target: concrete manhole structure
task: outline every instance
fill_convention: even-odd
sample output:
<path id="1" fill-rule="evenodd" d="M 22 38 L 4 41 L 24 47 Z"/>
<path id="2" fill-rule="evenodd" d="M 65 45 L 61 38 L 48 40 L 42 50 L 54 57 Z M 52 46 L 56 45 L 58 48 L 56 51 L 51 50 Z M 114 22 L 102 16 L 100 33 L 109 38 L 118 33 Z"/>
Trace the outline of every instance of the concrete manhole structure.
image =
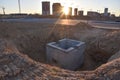
<path id="1" fill-rule="evenodd" d="M 58 66 L 65 69 L 74 70 L 81 66 L 83 62 L 84 58 L 85 42 L 77 41 L 78 40 L 67 39 L 63 39 L 61 40 L 57 41 L 59 42 L 54 42 L 48 43 L 46 49 L 47 47 L 47 62 L 56 66 Z"/>

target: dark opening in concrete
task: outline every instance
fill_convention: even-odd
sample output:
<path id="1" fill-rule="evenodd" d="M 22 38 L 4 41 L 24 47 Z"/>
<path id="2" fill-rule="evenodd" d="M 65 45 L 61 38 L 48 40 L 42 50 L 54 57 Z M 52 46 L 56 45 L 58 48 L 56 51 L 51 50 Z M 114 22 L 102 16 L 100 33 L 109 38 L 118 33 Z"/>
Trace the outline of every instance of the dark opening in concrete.
<path id="1" fill-rule="evenodd" d="M 72 47 L 75 47 L 78 43 L 79 45 L 79 42 L 71 41 L 73 40 L 63 39 L 65 40 L 61 40 L 55 43 L 54 45 L 63 49 L 68 49 Z"/>

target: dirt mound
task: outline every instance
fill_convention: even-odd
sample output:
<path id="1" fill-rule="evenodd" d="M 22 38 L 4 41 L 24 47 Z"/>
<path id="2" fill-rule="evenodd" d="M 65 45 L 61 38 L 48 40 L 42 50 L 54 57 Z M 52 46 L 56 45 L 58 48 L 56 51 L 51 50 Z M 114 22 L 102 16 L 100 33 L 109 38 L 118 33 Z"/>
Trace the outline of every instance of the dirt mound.
<path id="1" fill-rule="evenodd" d="M 118 58 L 120 58 L 120 51 L 111 56 L 108 60 L 108 62 Z"/>
<path id="2" fill-rule="evenodd" d="M 14 80 L 18 79 L 25 80 L 32 80 L 30 79 L 39 80 L 44 80 L 48 79 L 51 80 L 119 80 L 120 78 L 120 58 L 103 65 L 96 69 L 97 70 L 91 71 L 76 71 L 78 72 L 64 70 L 56 67 L 54 67 L 36 62 L 32 60 L 27 56 L 20 53 L 19 52 L 12 44 L 5 40 L 0 40 L 0 79 L 3 80 Z"/>
<path id="3" fill-rule="evenodd" d="M 84 39 L 83 38 L 81 35 L 83 41 L 84 40 L 85 40 L 86 44 L 87 44 L 85 53 L 86 57 L 85 55 L 85 61 L 83 67 L 85 71 L 85 69 L 90 70 L 92 70 L 94 67 L 94 69 L 103 64 L 104 63 L 106 63 L 110 57 L 114 54 L 119 51 L 120 43 L 120 36 L 119 38 L 120 34 L 120 31 L 119 30 L 115 31 L 113 30 L 110 30 L 106 31 L 102 31 L 102 32 L 101 34 L 101 30 L 99 34 L 96 34 L 96 36 L 92 35 L 91 37 L 88 33 L 87 39 Z M 81 39 L 81 38 L 79 39 L 80 41 Z"/>

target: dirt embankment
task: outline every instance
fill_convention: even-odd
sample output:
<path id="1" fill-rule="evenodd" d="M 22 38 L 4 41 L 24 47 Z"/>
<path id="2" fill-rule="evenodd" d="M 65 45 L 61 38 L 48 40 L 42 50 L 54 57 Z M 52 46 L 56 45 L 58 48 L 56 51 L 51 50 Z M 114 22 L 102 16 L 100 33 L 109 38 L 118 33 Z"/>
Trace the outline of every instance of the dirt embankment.
<path id="1" fill-rule="evenodd" d="M 39 62 L 37 62 L 31 59 L 26 55 L 25 54 L 21 54 L 14 45 L 10 42 L 6 40 L 2 39 L 0 39 L 0 80 L 119 80 L 120 78 L 120 58 L 105 64 L 101 66 L 95 70 L 91 71 L 70 71 L 61 69 L 56 67 L 50 66 L 46 64 L 43 64 Z"/>
<path id="2" fill-rule="evenodd" d="M 49 24 L 33 23 L 23 23 L 5 22 L 1 22 L 0 25 L 0 38 L 4 39 L 3 38 L 8 40 L 12 42 L 20 52 L 21 53 L 26 54 L 31 58 L 34 60 L 44 63 L 46 63 L 46 58 L 45 60 L 46 55 L 45 48 L 47 43 L 52 41 L 56 41 L 65 37 L 83 41 L 86 42 L 86 47 L 87 45 L 85 52 L 85 58 L 84 63 L 82 68 L 78 69 L 79 70 L 91 70 L 95 69 L 102 64 L 107 62 L 107 61 L 110 56 L 118 51 L 119 51 L 120 43 L 120 31 L 118 30 L 108 30 L 92 28 L 90 25 L 84 23 L 80 23 L 74 26 L 57 25 L 53 24 Z"/>

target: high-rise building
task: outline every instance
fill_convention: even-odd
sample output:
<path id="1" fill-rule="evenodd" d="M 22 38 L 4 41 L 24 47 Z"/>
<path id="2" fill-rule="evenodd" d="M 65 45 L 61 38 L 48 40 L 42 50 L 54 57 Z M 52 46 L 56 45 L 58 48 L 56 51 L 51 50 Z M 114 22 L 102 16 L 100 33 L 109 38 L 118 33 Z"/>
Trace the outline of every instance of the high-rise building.
<path id="1" fill-rule="evenodd" d="M 53 15 L 58 16 L 60 16 L 62 12 L 62 7 L 60 3 L 53 3 L 52 7 L 53 11 Z"/>
<path id="2" fill-rule="evenodd" d="M 68 15 L 71 16 L 72 16 L 72 7 L 69 7 L 68 10 L 69 10 Z"/>
<path id="3" fill-rule="evenodd" d="M 78 15 L 81 16 L 83 16 L 84 11 L 82 10 L 80 11 L 78 11 Z"/>
<path id="4" fill-rule="evenodd" d="M 105 8 L 104 11 L 104 16 L 108 16 L 108 8 Z"/>
<path id="5" fill-rule="evenodd" d="M 44 2 L 42 2 L 42 15 L 50 15 L 50 2 L 46 1 Z"/>
<path id="6" fill-rule="evenodd" d="M 78 8 L 75 8 L 74 11 L 74 16 L 77 16 L 78 10 Z"/>

